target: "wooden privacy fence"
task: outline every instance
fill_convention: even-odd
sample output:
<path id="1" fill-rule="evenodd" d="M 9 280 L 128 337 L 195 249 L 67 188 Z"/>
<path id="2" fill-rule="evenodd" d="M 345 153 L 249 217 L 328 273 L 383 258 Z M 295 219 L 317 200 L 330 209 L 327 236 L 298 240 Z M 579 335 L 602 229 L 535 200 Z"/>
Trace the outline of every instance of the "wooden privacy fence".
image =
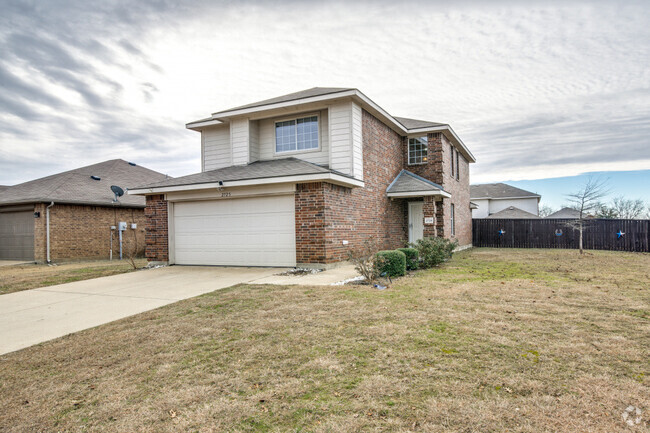
<path id="1" fill-rule="evenodd" d="M 579 242 L 579 233 L 578 229 L 571 228 L 567 223 L 574 220 L 566 219 L 473 219 L 473 245 L 477 247 L 534 248 L 558 248 L 577 249 Z M 613 250 L 643 252 L 650 252 L 649 243 L 650 220 L 586 219 L 583 234 L 583 248 L 588 249 Z"/>

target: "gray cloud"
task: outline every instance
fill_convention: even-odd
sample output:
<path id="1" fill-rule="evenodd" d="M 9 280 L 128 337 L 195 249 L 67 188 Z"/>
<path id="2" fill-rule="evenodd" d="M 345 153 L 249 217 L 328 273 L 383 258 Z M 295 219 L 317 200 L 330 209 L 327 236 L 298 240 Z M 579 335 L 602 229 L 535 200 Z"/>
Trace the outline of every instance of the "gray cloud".
<path id="1" fill-rule="evenodd" d="M 579 162 L 599 164 L 650 161 L 650 92 L 646 58 L 650 57 L 650 19 L 644 3 L 604 1 L 539 2 L 531 9 L 516 1 L 410 2 L 335 3 L 320 4 L 295 1 L 195 2 L 188 4 L 174 0 L 128 2 L 110 1 L 53 0 L 33 3 L 4 0 L 0 20 L 0 184 L 28 180 L 34 173 L 65 169 L 111 157 L 122 157 L 176 175 L 198 170 L 200 141 L 196 133 L 185 130 L 183 124 L 218 110 L 313 86 L 356 86 L 393 114 L 451 123 L 479 160 L 472 172 L 485 181 L 521 177 L 536 166 L 558 167 L 545 173 L 550 177 Z"/>

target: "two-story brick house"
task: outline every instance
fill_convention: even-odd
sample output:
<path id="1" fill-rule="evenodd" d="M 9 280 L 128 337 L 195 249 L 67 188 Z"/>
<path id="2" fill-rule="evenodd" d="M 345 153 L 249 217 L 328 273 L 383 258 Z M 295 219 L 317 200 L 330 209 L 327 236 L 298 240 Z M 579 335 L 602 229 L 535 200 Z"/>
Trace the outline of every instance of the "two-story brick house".
<path id="1" fill-rule="evenodd" d="M 360 245 L 371 236 L 377 239 L 381 248 L 396 248 L 426 236 L 439 236 L 458 240 L 460 246 L 471 245 L 471 218 L 469 186 L 469 163 L 475 162 L 474 157 L 449 125 L 392 116 L 357 89 L 335 88 L 315 88 L 215 113 L 208 118 L 187 124 L 187 128 L 201 132 L 202 172 L 135 189 L 128 193 L 147 195 L 147 257 L 151 260 L 178 264 L 266 266 L 326 265 L 347 259 L 347 250 Z"/>

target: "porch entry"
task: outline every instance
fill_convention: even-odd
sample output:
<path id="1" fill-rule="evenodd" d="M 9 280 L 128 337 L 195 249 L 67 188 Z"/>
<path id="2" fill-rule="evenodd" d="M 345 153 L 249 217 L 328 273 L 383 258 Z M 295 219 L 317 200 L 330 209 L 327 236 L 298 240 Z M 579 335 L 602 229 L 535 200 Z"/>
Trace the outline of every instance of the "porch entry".
<path id="1" fill-rule="evenodd" d="M 408 214 L 409 236 L 409 242 L 411 243 L 415 242 L 420 239 L 423 239 L 424 225 L 423 202 L 408 202 Z"/>

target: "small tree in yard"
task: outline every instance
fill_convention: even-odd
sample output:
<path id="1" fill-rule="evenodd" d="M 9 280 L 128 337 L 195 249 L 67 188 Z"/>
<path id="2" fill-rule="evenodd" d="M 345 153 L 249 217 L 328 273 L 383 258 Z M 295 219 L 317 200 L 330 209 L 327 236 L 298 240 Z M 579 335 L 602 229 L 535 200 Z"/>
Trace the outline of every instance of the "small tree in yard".
<path id="1" fill-rule="evenodd" d="M 362 246 L 348 250 L 348 259 L 355 267 L 355 269 L 370 284 L 378 278 L 378 268 L 376 265 L 377 256 L 376 255 L 379 249 L 375 238 L 371 236 L 365 240 Z"/>
<path id="2" fill-rule="evenodd" d="M 579 230 L 579 248 L 580 254 L 584 254 L 583 247 L 583 236 L 584 228 L 588 223 L 587 219 L 590 213 L 594 213 L 599 205 L 602 198 L 608 194 L 607 184 L 606 181 L 595 179 L 589 177 L 583 186 L 577 191 L 567 195 L 569 201 L 579 213 L 578 219 L 566 223 L 567 226 Z"/>
<path id="3" fill-rule="evenodd" d="M 136 260 L 141 253 L 139 248 L 138 237 L 138 231 L 145 231 L 141 229 L 133 229 L 133 241 L 125 250 L 125 255 L 127 260 L 133 268 L 134 270 L 137 269 L 137 265 Z"/>

